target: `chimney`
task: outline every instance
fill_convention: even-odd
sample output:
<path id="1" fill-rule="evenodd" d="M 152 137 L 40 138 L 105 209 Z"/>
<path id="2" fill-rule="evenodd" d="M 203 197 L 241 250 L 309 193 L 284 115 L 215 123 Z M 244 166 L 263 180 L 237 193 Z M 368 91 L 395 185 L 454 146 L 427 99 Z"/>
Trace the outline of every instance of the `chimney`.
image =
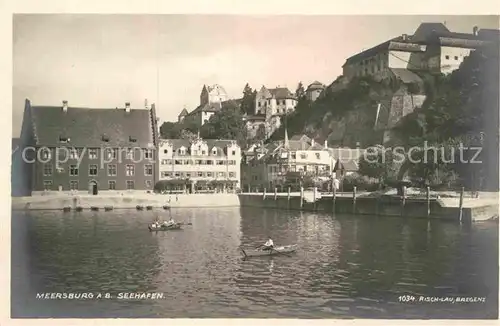
<path id="1" fill-rule="evenodd" d="M 402 34 L 402 37 L 403 41 L 407 41 L 408 35 L 406 34 Z"/>
<path id="2" fill-rule="evenodd" d="M 324 144 L 324 148 L 328 148 L 328 143 L 326 139 L 325 138 Z"/>
<path id="3" fill-rule="evenodd" d="M 126 112 L 130 112 L 130 102 L 126 102 L 125 105 L 125 110 Z"/>
<path id="4" fill-rule="evenodd" d="M 145 101 L 145 109 L 148 109 L 149 111 L 149 107 L 150 108 L 148 104 L 148 100 L 146 98 Z"/>
<path id="5" fill-rule="evenodd" d="M 63 108 L 63 112 L 67 112 L 68 108 L 68 102 L 67 100 L 63 100 L 62 103 L 63 103 L 62 110 Z"/>
<path id="6" fill-rule="evenodd" d="M 475 26 L 473 28 L 473 35 L 476 36 L 478 35 L 478 28 L 479 27 Z"/>
<path id="7" fill-rule="evenodd" d="M 314 146 L 315 145 L 315 141 L 313 138 L 311 141 L 311 146 Z"/>

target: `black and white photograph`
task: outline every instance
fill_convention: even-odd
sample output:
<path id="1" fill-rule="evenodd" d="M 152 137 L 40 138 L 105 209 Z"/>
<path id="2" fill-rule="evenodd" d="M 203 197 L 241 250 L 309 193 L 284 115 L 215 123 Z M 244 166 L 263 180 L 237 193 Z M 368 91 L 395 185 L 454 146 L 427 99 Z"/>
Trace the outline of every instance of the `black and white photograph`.
<path id="1" fill-rule="evenodd" d="M 10 252 L 10 315 L 11 319 L 44 318 L 194 318 L 484 320 L 498 320 L 499 210 L 499 70 L 500 24 L 498 15 L 324 15 L 269 14 L 141 14 L 13 13 L 12 18 L 12 118 Z"/>

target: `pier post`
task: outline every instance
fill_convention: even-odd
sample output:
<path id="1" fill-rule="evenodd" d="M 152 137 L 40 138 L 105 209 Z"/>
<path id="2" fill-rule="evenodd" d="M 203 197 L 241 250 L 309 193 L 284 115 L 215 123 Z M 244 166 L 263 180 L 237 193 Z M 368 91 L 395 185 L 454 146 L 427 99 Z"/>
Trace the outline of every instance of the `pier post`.
<path id="1" fill-rule="evenodd" d="M 263 199 L 266 199 L 266 189 L 264 186 L 263 193 Z"/>
<path id="2" fill-rule="evenodd" d="M 405 214 L 406 195 L 406 186 L 403 185 L 402 188 L 402 201 L 401 206 L 402 204 L 401 209 L 401 216 L 404 216 Z"/>
<path id="3" fill-rule="evenodd" d="M 464 191 L 464 187 L 461 188 L 459 203 L 459 220 L 461 224 L 463 221 L 463 207 Z"/>
<path id="4" fill-rule="evenodd" d="M 304 189 L 301 185 L 300 190 L 300 207 L 302 210 L 303 205 L 304 193 Z"/>
<path id="5" fill-rule="evenodd" d="M 431 211 L 430 208 L 430 187 L 427 187 L 426 190 L 426 196 L 427 212 L 427 216 L 429 219 Z"/>
<path id="6" fill-rule="evenodd" d="M 292 187 L 288 187 L 287 192 L 287 208 L 289 208 L 290 204 L 291 188 Z"/>
<path id="7" fill-rule="evenodd" d="M 274 199 L 276 202 L 277 198 L 277 187 L 275 187 L 274 190 Z"/>
<path id="8" fill-rule="evenodd" d="M 357 189 L 355 185 L 353 188 L 353 207 L 352 205 L 353 214 L 356 214 L 356 191 Z"/>
<path id="9" fill-rule="evenodd" d="M 334 185 L 332 189 L 333 190 L 332 195 L 332 199 L 333 213 L 335 213 L 336 209 L 336 188 Z"/>
<path id="10" fill-rule="evenodd" d="M 317 187 L 314 187 L 313 190 L 313 211 L 316 211 L 316 197 Z"/>
<path id="11" fill-rule="evenodd" d="M 251 193 L 251 187 L 249 184 L 247 188 L 248 188 L 248 193 Z"/>

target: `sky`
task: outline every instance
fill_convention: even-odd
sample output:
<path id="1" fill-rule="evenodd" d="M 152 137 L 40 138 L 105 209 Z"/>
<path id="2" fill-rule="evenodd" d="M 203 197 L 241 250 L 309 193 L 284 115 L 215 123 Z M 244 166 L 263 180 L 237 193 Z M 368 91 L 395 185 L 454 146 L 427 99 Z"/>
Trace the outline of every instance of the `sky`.
<path id="1" fill-rule="evenodd" d="M 246 82 L 253 88 L 285 86 L 294 92 L 300 80 L 305 86 L 316 80 L 328 85 L 340 75 L 346 58 L 401 34 L 412 34 L 421 22 L 444 22 L 451 31 L 471 33 L 474 26 L 498 29 L 498 16 L 335 16 L 291 15 L 257 16 L 215 15 L 120 15 L 90 14 L 86 15 L 56 14 L 15 14 L 13 20 L 13 137 L 19 137 L 25 98 L 30 99 L 32 105 L 61 105 L 63 100 L 67 100 L 70 106 L 101 108 L 124 107 L 125 102 L 130 102 L 133 108 L 143 108 L 146 98 L 149 104 L 155 103 L 160 121 L 176 121 L 177 116 L 184 107 L 191 112 L 199 103 L 199 96 L 203 85 L 219 84 L 225 88 L 230 98 L 240 98 Z"/>

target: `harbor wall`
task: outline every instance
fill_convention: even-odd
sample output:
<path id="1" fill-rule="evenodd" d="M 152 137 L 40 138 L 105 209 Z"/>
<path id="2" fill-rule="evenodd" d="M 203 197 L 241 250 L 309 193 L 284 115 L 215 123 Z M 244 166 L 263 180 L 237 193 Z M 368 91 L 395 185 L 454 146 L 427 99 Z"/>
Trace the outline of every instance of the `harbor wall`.
<path id="1" fill-rule="evenodd" d="M 265 196 L 262 194 L 239 194 L 241 207 L 258 207 L 275 209 L 296 210 L 332 213 L 383 216 L 400 216 L 406 218 L 427 218 L 460 221 L 460 207 L 445 207 L 436 199 L 431 199 L 428 204 L 426 199 L 407 199 L 403 202 L 400 198 L 395 197 L 391 198 L 386 198 L 364 197 L 358 198 L 354 201 L 352 197 L 340 197 L 333 199 L 333 197 L 322 197 L 314 202 L 303 200 L 302 206 L 300 196 L 276 196 L 269 194 Z M 498 205 L 483 205 L 485 206 L 467 207 L 462 208 L 462 221 L 465 222 L 487 220 L 498 214 Z"/>
<path id="2" fill-rule="evenodd" d="M 175 195 L 143 194 L 145 195 L 121 196 L 101 196 L 83 195 L 71 196 L 67 195 L 63 196 L 49 196 L 15 197 L 12 198 L 12 210 L 60 210 L 67 208 L 76 209 L 76 207 L 80 207 L 85 210 L 91 209 L 92 206 L 100 210 L 110 206 L 114 209 L 134 209 L 138 206 L 145 207 L 150 206 L 154 208 L 161 208 L 168 206 L 173 208 L 206 207 L 224 207 L 239 206 L 239 199 L 237 194 L 181 194 Z"/>

